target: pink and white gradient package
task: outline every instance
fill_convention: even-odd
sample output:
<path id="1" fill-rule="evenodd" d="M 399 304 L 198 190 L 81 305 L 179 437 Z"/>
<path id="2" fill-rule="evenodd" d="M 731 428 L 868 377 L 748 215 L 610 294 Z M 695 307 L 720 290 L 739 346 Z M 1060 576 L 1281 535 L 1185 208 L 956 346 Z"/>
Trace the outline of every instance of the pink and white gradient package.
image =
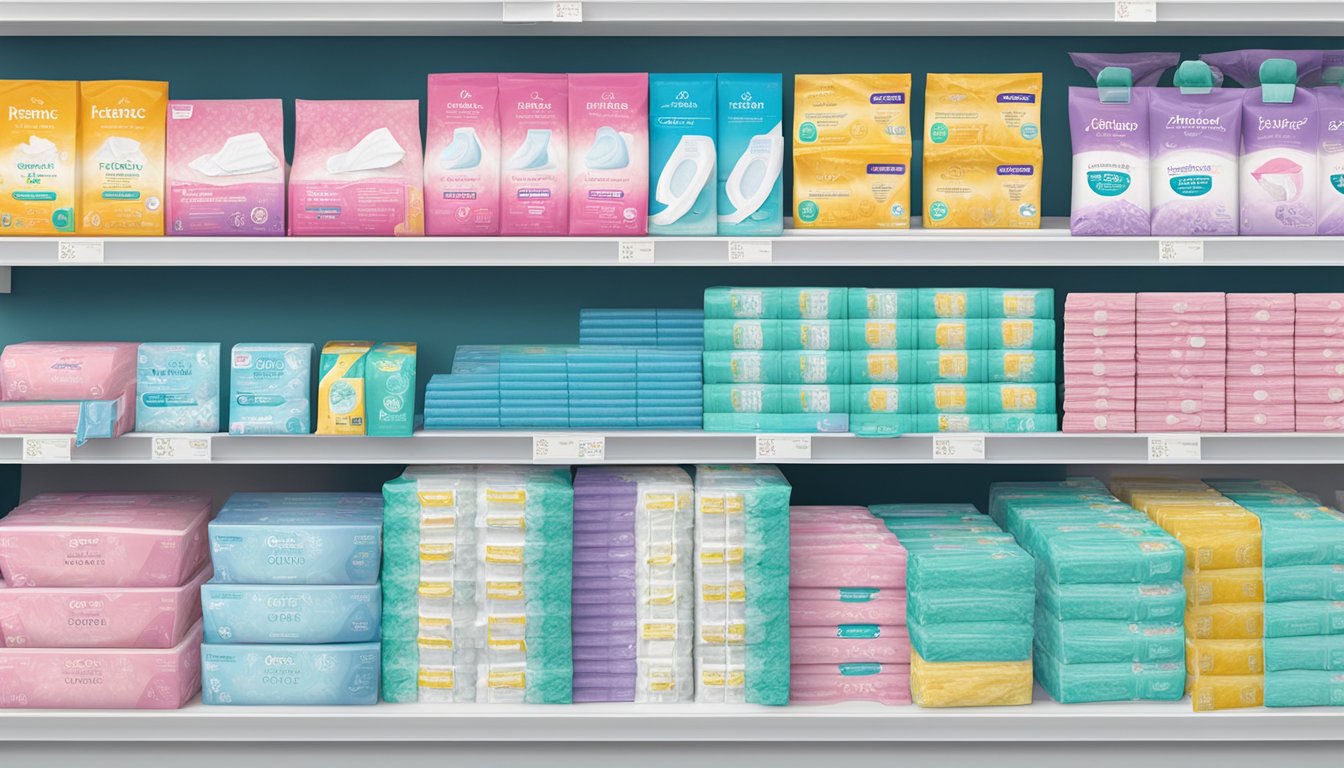
<path id="1" fill-rule="evenodd" d="M 1297 294 L 1294 343 L 1295 388 L 1296 402 L 1294 418 L 1296 430 L 1313 432 L 1344 431 L 1344 294 L 1336 293 Z"/>
<path id="2" fill-rule="evenodd" d="M 1226 425 L 1226 364 L 1228 335 L 1225 294 L 1217 292 L 1139 293 L 1136 298 L 1137 321 L 1136 328 L 1136 430 L 1142 432 L 1224 432 Z"/>
<path id="3" fill-rule="evenodd" d="M 569 74 L 568 79 L 570 162 L 569 199 L 569 234 L 576 235 L 638 236 L 647 234 L 649 176 L 649 96 L 648 75 L 644 73 L 617 74 Z"/>
<path id="4" fill-rule="evenodd" d="M 568 82 L 565 74 L 500 74 L 499 79 L 499 109 L 502 151 L 500 194 L 501 215 L 500 232 L 504 235 L 568 235 L 569 208 L 568 201 L 569 170 L 568 159 Z"/>
<path id="5" fill-rule="evenodd" d="M 6 346 L 0 356 L 0 387 L 5 401 L 67 401 L 115 399 L 128 390 L 134 393 L 138 344 L 115 342 L 25 342 Z"/>
<path id="6" fill-rule="evenodd" d="M 500 231 L 500 160 L 501 150 L 498 99 L 498 75 L 491 73 L 429 74 L 428 83 L 428 117 L 425 160 L 425 200 L 426 234 L 432 236 L 470 236 L 497 235 Z"/>
<path id="7" fill-rule="evenodd" d="M 818 664 L 796 665 L 791 667 L 790 703 L 820 704 L 850 701 L 871 701 L 893 706 L 911 703 L 908 664 L 850 662 L 835 664 Z"/>
<path id="8" fill-rule="evenodd" d="M 212 506 L 208 496 L 178 494 L 118 493 L 56 493 L 36 495 L 0 519 L 0 572 L 10 587 L 176 587 L 185 583 L 209 561 L 207 529 Z"/>
<path id="9" fill-rule="evenodd" d="M 278 99 L 169 101 L 166 134 L 166 231 L 170 236 L 283 236 L 285 232 L 285 164 L 282 102 Z"/>
<path id="10" fill-rule="evenodd" d="M 1287 293 L 1227 294 L 1226 428 L 1228 432 L 1290 432 L 1295 430 L 1295 380 L 1292 362 L 1295 327 L 1295 296 Z"/>
<path id="11" fill-rule="evenodd" d="M 1062 429 L 1067 432 L 1134 432 L 1136 423 L 1137 377 L 1138 365 L 1136 361 L 1137 331 L 1136 293 L 1071 293 L 1066 296 L 1064 316 L 1064 391 Z"/>

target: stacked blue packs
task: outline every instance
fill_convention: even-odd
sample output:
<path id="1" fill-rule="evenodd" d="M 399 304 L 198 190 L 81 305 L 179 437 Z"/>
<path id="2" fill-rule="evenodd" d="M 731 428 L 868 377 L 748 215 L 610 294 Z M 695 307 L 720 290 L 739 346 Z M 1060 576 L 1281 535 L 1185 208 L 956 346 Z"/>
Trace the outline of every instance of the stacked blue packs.
<path id="1" fill-rule="evenodd" d="M 701 349 L 703 345 L 703 311 L 699 309 L 582 309 L 580 316 L 580 346 L 629 346 Z"/>
<path id="2" fill-rule="evenodd" d="M 452 373 L 433 375 L 427 386 L 425 400 L 425 429 L 466 429 L 499 428 L 501 398 L 499 364 L 499 347 L 459 346 L 455 354 Z"/>
<path id="3" fill-rule="evenodd" d="M 699 429 L 702 423 L 703 401 L 701 352 L 697 349 L 660 348 L 655 349 L 639 348 L 636 352 L 636 382 L 637 420 L 639 428 L 658 429 Z"/>

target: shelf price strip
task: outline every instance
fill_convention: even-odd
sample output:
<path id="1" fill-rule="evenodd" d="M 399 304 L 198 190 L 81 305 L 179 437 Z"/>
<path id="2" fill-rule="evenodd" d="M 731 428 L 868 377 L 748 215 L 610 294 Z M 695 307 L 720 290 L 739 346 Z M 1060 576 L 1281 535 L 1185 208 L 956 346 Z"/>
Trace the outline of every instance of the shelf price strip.
<path id="1" fill-rule="evenodd" d="M 150 461 L 181 462 L 209 462 L 212 458 L 212 438 L 208 436 L 157 436 L 152 439 Z"/>
<path id="2" fill-rule="evenodd" d="M 936 461 L 950 461 L 954 462 L 971 461 L 984 461 L 986 456 L 985 439 L 984 435 L 951 435 L 947 436 L 934 436 L 932 444 L 932 458 Z"/>
<path id="3" fill-rule="evenodd" d="M 605 437 L 586 435 L 537 435 L 532 438 L 533 448 L 533 463 L 601 462 L 605 460 Z"/>

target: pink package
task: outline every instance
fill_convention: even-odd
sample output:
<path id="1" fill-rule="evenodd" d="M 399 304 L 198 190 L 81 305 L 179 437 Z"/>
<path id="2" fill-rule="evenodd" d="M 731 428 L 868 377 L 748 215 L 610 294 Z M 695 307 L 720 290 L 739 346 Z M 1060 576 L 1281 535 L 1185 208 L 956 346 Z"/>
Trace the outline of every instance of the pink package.
<path id="1" fill-rule="evenodd" d="M 1280 350 L 1291 350 L 1295 344 L 1295 334 L 1270 336 L 1266 335 L 1256 335 L 1238 334 L 1229 336 L 1227 342 L 1227 350 L 1232 351 Z"/>
<path id="2" fill-rule="evenodd" d="M 1295 309 L 1296 303 L 1295 293 L 1230 293 L 1225 295 L 1225 305 L 1230 315 L 1233 310 L 1286 310 L 1291 311 Z"/>
<path id="3" fill-rule="evenodd" d="M 11 587 L 177 587 L 188 581 L 209 559 L 206 529 L 212 508 L 209 496 L 177 494 L 122 493 L 54 493 L 35 496 L 0 519 L 0 572 Z"/>
<path id="4" fill-rule="evenodd" d="M 25 434 L 74 435 L 77 443 L 82 445 L 87 438 L 106 438 L 117 437 L 133 430 L 135 413 L 135 392 L 133 387 L 114 400 L 57 401 L 45 402 L 0 402 L 0 434 Z"/>
<path id="5" fill-rule="evenodd" d="M 1141 349 L 1136 352 L 1136 358 L 1140 366 L 1146 363 L 1154 363 L 1158 364 L 1170 362 L 1183 363 L 1203 363 L 1212 362 L 1225 363 L 1226 351 L 1224 347 L 1209 348 L 1166 349 Z"/>
<path id="6" fill-rule="evenodd" d="M 898 559 L 889 554 L 878 554 L 857 557 L 840 555 L 818 556 L 803 558 L 791 557 L 790 585 L 798 587 L 829 587 L 852 586 L 888 588 L 905 588 L 906 564 L 904 556 Z"/>
<path id="7" fill-rule="evenodd" d="M 1181 314 L 1195 312 L 1224 310 L 1226 303 L 1225 294 L 1220 292 L 1142 292 L 1137 294 L 1135 306 L 1141 315 L 1151 312 L 1171 312 Z"/>
<path id="8" fill-rule="evenodd" d="M 790 626 L 834 626 L 842 624 L 873 624 L 903 626 L 906 622 L 906 593 L 904 589 L 842 588 L 790 588 Z"/>
<path id="9" fill-rule="evenodd" d="M 1338 324 L 1309 324 L 1299 323 L 1294 328 L 1294 335 L 1299 338 L 1327 338 L 1344 339 L 1344 323 Z"/>
<path id="10" fill-rule="evenodd" d="M 1081 345 L 1073 346 L 1066 345 L 1063 351 L 1064 362 L 1108 361 L 1117 362 L 1133 362 L 1137 356 L 1133 343 L 1125 345 L 1093 345 L 1085 346 Z"/>
<path id="11" fill-rule="evenodd" d="M 500 74 L 498 78 L 501 140 L 500 231 L 502 235 L 564 235 L 569 233 L 568 112 L 568 82 L 565 74 Z"/>
<path id="12" fill-rule="evenodd" d="M 0 649 L 0 708 L 49 709 L 178 709 L 200 692 L 202 625 L 198 620 L 179 644 L 169 649 L 58 649 L 12 648 Z"/>
<path id="13" fill-rule="evenodd" d="M 1113 326 L 1109 325 L 1079 324 L 1066 324 L 1065 338 L 1075 342 L 1084 344 L 1093 339 L 1119 339 L 1131 342 L 1137 335 L 1136 326 L 1132 324 L 1118 325 Z"/>
<path id="14" fill-rule="evenodd" d="M 101 400 L 114 399 L 135 388 L 138 344 L 122 342 L 25 342 L 6 346 L 0 356 L 0 386 L 3 390 L 3 401 Z"/>
<path id="15" fill-rule="evenodd" d="M 1295 408 L 1292 404 L 1285 406 L 1246 406 L 1228 405 L 1226 417 L 1226 432 L 1291 432 L 1295 430 Z"/>
<path id="16" fill-rule="evenodd" d="M 201 619 L 201 586 L 212 576 L 212 569 L 207 564 L 190 580 L 180 587 L 108 589 L 92 588 L 0 588 L 0 636 L 7 647 L 52 648 L 170 648 L 178 644 L 193 625 Z"/>
<path id="17" fill-rule="evenodd" d="M 1276 344 L 1270 347 L 1247 349 L 1236 347 L 1229 347 L 1226 357 L 1228 362 L 1280 362 L 1293 361 L 1295 357 L 1295 350 L 1293 345 Z"/>
<path id="18" fill-rule="evenodd" d="M 1084 433 L 1093 432 L 1134 432 L 1136 427 L 1136 417 L 1133 411 L 1126 413 L 1117 412 L 1100 414 L 1078 413 L 1066 412 L 1061 420 L 1062 432 L 1080 432 Z"/>
<path id="19" fill-rule="evenodd" d="M 1230 338 L 1239 336 L 1258 337 L 1266 336 L 1277 337 L 1294 337 L 1296 326 L 1292 323 L 1238 323 L 1229 322 L 1226 327 L 1226 335 Z"/>
<path id="20" fill-rule="evenodd" d="M 1179 414 L 1184 415 L 1217 413 L 1224 414 L 1226 407 L 1226 401 L 1221 399 L 1215 400 L 1201 400 L 1192 398 L 1182 399 L 1140 399 L 1136 400 L 1135 409 L 1137 417 L 1142 417 L 1148 414 Z"/>
<path id="21" fill-rule="evenodd" d="M 1303 336 L 1297 336 L 1294 340 L 1294 347 L 1299 353 L 1307 351 L 1309 358 L 1337 359 L 1344 359 L 1344 338 Z"/>
<path id="22" fill-rule="evenodd" d="M 1235 386 L 1229 381 L 1225 403 L 1229 406 L 1234 405 L 1293 405 L 1297 399 L 1297 395 L 1291 383 L 1286 387 L 1269 388 L 1265 387 L 1247 387 Z M 1339 390 L 1341 399 L 1344 400 L 1344 389 Z"/>
<path id="23" fill-rule="evenodd" d="M 1344 293 L 1298 293 L 1295 298 L 1296 304 L 1296 309 L 1299 313 L 1304 312 L 1322 312 L 1339 313 L 1344 312 Z"/>
<path id="24" fill-rule="evenodd" d="M 569 193 L 569 234 L 576 235 L 638 236 L 647 234 L 649 178 L 649 89 L 647 73 L 569 74 L 568 81 L 570 164 Z"/>
<path id="25" fill-rule="evenodd" d="M 844 624 L 816 627 L 790 626 L 790 660 L 796 664 L 809 664 L 855 662 L 868 662 L 905 664 L 910 662 L 910 645 L 908 629 L 903 625 Z"/>
<path id="26" fill-rule="evenodd" d="M 1234 359 L 1230 352 L 1226 366 L 1226 373 L 1230 380 L 1232 377 L 1249 378 L 1294 376 L 1295 370 L 1290 354 L 1287 360 L 1274 360 L 1256 359 L 1246 360 L 1238 358 Z"/>
<path id="27" fill-rule="evenodd" d="M 1136 311 L 1136 293 L 1075 293 L 1071 292 L 1065 296 L 1065 310 L 1105 310 Z"/>
<path id="28" fill-rule="evenodd" d="M 1089 400 L 1081 399 L 1065 400 L 1064 407 L 1066 411 L 1074 413 L 1134 413 L 1136 401 L 1132 398 L 1097 398 Z"/>
<path id="29" fill-rule="evenodd" d="M 1313 404 L 1298 402 L 1296 406 L 1296 430 L 1302 432 L 1335 431 L 1344 430 L 1344 403 Z"/>
<path id="30" fill-rule="evenodd" d="M 1344 402 L 1344 380 L 1337 378 L 1297 377 L 1295 390 L 1297 403 L 1339 403 Z"/>
<path id="31" fill-rule="evenodd" d="M 1166 413 L 1137 413 L 1135 423 L 1137 432 L 1225 432 L 1225 415 L 1220 411 L 1215 413 L 1200 414 Z"/>
<path id="32" fill-rule="evenodd" d="M 852 701 L 870 701 L 893 706 L 910 704 L 909 664 L 883 664 L 849 663 L 845 664 L 795 664 L 790 669 L 790 704 L 822 704 Z"/>
<path id="33" fill-rule="evenodd" d="M 294 161 L 289 183 L 289 234 L 295 236 L 415 236 L 424 235 L 423 169 L 418 100 L 320 101 L 296 100 Z"/>
<path id="34" fill-rule="evenodd" d="M 1159 379 L 1177 379 L 1181 380 L 1209 378 L 1222 380 L 1225 376 L 1225 362 L 1221 360 L 1211 361 L 1191 361 L 1137 362 L 1136 367 L 1137 378 L 1151 381 Z"/>
<path id="35" fill-rule="evenodd" d="M 500 231 L 500 169 L 501 147 L 498 101 L 498 76 L 494 74 L 461 73 L 457 74 L 431 74 L 428 78 L 428 118 L 424 168 L 425 232 L 432 236 L 470 236 L 497 235 Z"/>
<path id="36" fill-rule="evenodd" d="M 281 99 L 169 101 L 166 130 L 166 231 L 170 236 L 193 235 L 224 236 L 234 235 L 281 236 L 285 234 L 285 172 L 283 109 Z"/>
<path id="37" fill-rule="evenodd" d="M 1293 369 L 1296 376 L 1333 378 L 1344 376 L 1344 360 L 1299 359 L 1293 363 Z"/>
<path id="38" fill-rule="evenodd" d="M 1137 363 L 1132 360 L 1108 361 L 1070 361 L 1066 359 L 1064 366 L 1064 371 L 1066 378 L 1073 375 L 1106 378 L 1110 378 L 1119 381 L 1125 379 L 1133 379 L 1137 369 Z"/>
<path id="39" fill-rule="evenodd" d="M 1111 326 L 1121 326 L 1135 324 L 1138 312 L 1133 308 L 1125 309 L 1074 308 L 1066 306 L 1062 316 L 1066 325 L 1077 323 Z"/>

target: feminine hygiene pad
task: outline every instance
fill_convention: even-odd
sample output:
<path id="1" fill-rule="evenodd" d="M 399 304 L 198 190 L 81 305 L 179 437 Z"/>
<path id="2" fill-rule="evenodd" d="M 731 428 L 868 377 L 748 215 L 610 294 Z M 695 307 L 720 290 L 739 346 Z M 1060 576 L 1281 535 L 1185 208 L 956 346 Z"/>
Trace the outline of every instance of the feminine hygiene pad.
<path id="1" fill-rule="evenodd" d="M 568 233 L 569 206 L 568 201 L 569 175 L 568 148 L 568 82 L 565 74 L 501 74 L 499 78 L 499 103 L 502 155 L 500 191 L 501 203 L 501 235 L 563 235 Z"/>
<path id="2" fill-rule="evenodd" d="M 145 432 L 191 432 L 214 433 L 219 431 L 220 415 L 220 345 L 216 343 L 146 343 L 140 345 L 137 357 L 136 422 L 139 430 Z"/>
<path id="3" fill-rule="evenodd" d="M 746 236 L 779 236 L 783 230 L 783 161 L 786 145 L 782 127 L 783 113 L 782 75 L 776 74 L 720 74 L 718 80 L 717 111 L 717 174 L 719 235 Z"/>
<path id="4" fill-rule="evenodd" d="M 211 568 L 207 565 L 182 586 L 134 588 L 73 588 L 49 587 L 4 588 L 0 583 L 0 637 L 7 648 L 172 648 L 184 639 L 188 630 L 200 619 L 201 585 L 210 578 Z"/>
<path id="5" fill-rule="evenodd" d="M 424 169 L 425 227 L 426 235 L 492 235 L 500 233 L 499 179 L 501 150 L 497 75 L 488 73 L 429 74 L 428 81 L 428 120 Z"/>
<path id="6" fill-rule="evenodd" d="M 169 87 L 167 82 L 112 80 L 80 83 L 79 155 L 81 165 L 78 233 L 87 236 L 160 236 L 164 234 L 165 118 Z"/>
<path id="7" fill-rule="evenodd" d="M 232 235 L 282 236 L 285 232 L 285 186 L 284 125 L 281 99 L 172 101 L 168 103 L 166 180 L 167 192 L 167 235 Z"/>
<path id="8" fill-rule="evenodd" d="M 6 401 L 112 400 L 135 391 L 136 344 L 116 342 L 25 342 L 6 346 L 0 356 L 0 388 Z"/>
<path id="9" fill-rule="evenodd" d="M 1245 91 L 1242 104 L 1242 148 L 1240 164 L 1241 235 L 1313 235 L 1317 233 L 1318 168 L 1316 158 L 1320 128 L 1316 97 L 1314 91 L 1296 87 L 1297 73 L 1295 65 L 1289 59 L 1270 59 L 1261 66 L 1262 86 Z"/>
<path id="10" fill-rule="evenodd" d="M 570 157 L 569 192 L 569 233 L 575 235 L 637 236 L 646 234 L 649 180 L 649 75 L 642 73 L 568 75 L 568 94 Z"/>
<path id="11" fill-rule="evenodd" d="M 177 645 L 166 649 L 60 649 L 14 648 L 0 649 L 0 708 L 57 709 L 179 709 L 198 694 L 201 688 L 201 625 L 198 620 Z"/>
<path id="12" fill-rule="evenodd" d="M 7 118 L 0 128 L 0 199 L 0 235 L 22 236 L 66 234 L 75 232 L 78 167 L 77 163 L 78 83 L 72 81 L 0 80 L 0 110 Z"/>
<path id="13" fill-rule="evenodd" d="M 835 664 L 793 664 L 790 675 L 790 704 L 818 704 L 851 701 L 872 701 L 892 706 L 910 703 L 909 664 L 892 664 L 861 662 L 847 662 Z"/>
<path id="14" fill-rule="evenodd" d="M 278 643 L 309 644 L 368 642 L 379 640 L 381 599 L 379 585 L 241 585 L 210 582 L 201 589 L 200 598 L 205 624 L 205 643 Z"/>
<path id="15" fill-rule="evenodd" d="M 216 584 L 375 584 L 379 578 L 382 504 L 379 494 L 334 493 L 278 494 L 259 493 L 239 493 L 232 495 L 208 528 Z"/>
<path id="16" fill-rule="evenodd" d="M 296 236 L 403 236 L 424 234 L 423 174 L 418 101 L 295 101 L 295 134 L 294 161 L 289 180 L 289 234 Z"/>
<path id="17" fill-rule="evenodd" d="M 229 421 L 229 434 L 307 434 L 311 432 L 311 414 L 309 396 L 311 370 L 314 345 L 305 343 L 244 343 L 233 346 L 231 357 L 231 383 Z"/>
<path id="18" fill-rule="evenodd" d="M 177 587 L 184 583 L 207 562 L 205 528 L 212 508 L 208 496 L 168 494 L 109 493 L 56 493 L 36 495 L 0 519 L 0 572 L 11 587 Z"/>
<path id="19" fill-rule="evenodd" d="M 715 187 L 717 77 L 711 74 L 650 74 L 649 79 L 649 146 L 650 156 L 648 230 L 653 235 L 715 235 L 717 231 L 717 195 Z"/>
<path id="20" fill-rule="evenodd" d="M 379 643 L 349 643 L 322 645 L 205 645 L 201 647 L 202 702 L 211 705 L 372 705 L 377 703 L 380 658 Z"/>
<path id="21" fill-rule="evenodd" d="M 1187 61 L 1177 71 L 1175 88 L 1154 88 L 1150 102 L 1149 121 L 1151 134 L 1152 234 L 1160 236 L 1238 235 L 1238 182 L 1237 159 L 1240 146 L 1242 93 L 1236 90 L 1212 89 L 1212 76 L 1207 66 L 1199 62 Z"/>

